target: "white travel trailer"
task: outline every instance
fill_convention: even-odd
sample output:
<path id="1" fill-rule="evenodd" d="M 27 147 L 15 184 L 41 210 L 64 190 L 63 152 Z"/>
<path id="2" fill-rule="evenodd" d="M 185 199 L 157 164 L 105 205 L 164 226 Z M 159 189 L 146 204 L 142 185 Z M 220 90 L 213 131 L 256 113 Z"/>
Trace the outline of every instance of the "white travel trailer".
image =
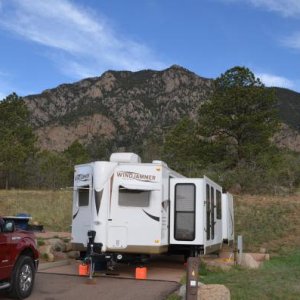
<path id="1" fill-rule="evenodd" d="M 89 246 L 88 232 L 93 231 L 94 251 L 105 254 L 108 258 L 110 253 L 117 255 L 118 259 L 125 255 L 134 255 L 170 253 L 181 253 L 187 256 L 192 256 L 220 250 L 223 241 L 222 226 L 222 218 L 223 210 L 227 207 L 222 205 L 222 188 L 207 177 L 199 178 L 187 178 L 170 169 L 163 161 L 154 161 L 150 163 L 141 163 L 139 156 L 133 153 L 113 153 L 109 161 L 101 161 L 75 166 L 73 206 L 72 235 L 73 248 L 84 252 Z"/>

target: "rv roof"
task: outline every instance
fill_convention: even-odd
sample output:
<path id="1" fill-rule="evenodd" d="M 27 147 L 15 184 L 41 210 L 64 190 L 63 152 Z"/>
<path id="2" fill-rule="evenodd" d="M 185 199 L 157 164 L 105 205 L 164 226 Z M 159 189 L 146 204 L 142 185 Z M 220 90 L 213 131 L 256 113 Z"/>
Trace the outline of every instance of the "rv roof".
<path id="1" fill-rule="evenodd" d="M 134 153 L 125 152 L 121 153 L 121 152 L 119 153 L 112 153 L 110 157 L 110 162 L 127 163 L 141 163 L 141 159 L 140 156 Z"/>

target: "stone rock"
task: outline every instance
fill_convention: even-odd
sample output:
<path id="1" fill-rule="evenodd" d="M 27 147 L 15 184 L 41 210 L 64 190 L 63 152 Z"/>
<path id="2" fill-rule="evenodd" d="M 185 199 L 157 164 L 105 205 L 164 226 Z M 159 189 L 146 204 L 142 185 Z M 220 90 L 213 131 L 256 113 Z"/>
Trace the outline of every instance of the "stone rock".
<path id="1" fill-rule="evenodd" d="M 269 259 L 266 258 L 270 255 L 269 254 L 257 253 L 250 253 L 255 260 L 259 262 L 262 262 Z"/>
<path id="2" fill-rule="evenodd" d="M 42 245 L 44 246 L 40 246 L 39 249 L 41 259 L 48 260 L 46 261 L 52 262 L 54 261 L 53 248 L 53 246 L 51 245 Z"/>
<path id="3" fill-rule="evenodd" d="M 229 290 L 226 286 L 217 284 L 211 284 L 207 285 L 200 285 L 198 289 L 198 299 L 201 300 L 229 300 L 231 299 Z"/>
<path id="4" fill-rule="evenodd" d="M 180 299 L 185 299 L 186 297 L 186 285 L 181 285 L 181 286 L 178 292 L 178 296 L 182 298 Z"/>
<path id="5" fill-rule="evenodd" d="M 79 251 L 69 251 L 71 252 L 67 252 L 67 256 L 72 259 L 77 259 L 80 255 Z"/>
<path id="6" fill-rule="evenodd" d="M 257 261 L 250 253 L 243 253 L 241 259 L 241 266 L 252 269 L 256 269 L 260 267 L 261 263 L 262 262 Z"/>
<path id="7" fill-rule="evenodd" d="M 71 239 L 71 233 L 69 232 L 55 232 L 47 231 L 45 232 L 35 232 L 36 239 L 37 238 L 46 239 L 55 238 L 66 239 Z"/>
<path id="8" fill-rule="evenodd" d="M 251 268 L 256 269 L 260 267 L 263 263 L 265 261 L 270 259 L 270 255 L 267 253 L 243 253 L 239 259 L 238 260 L 240 265 L 247 268 Z"/>
<path id="9" fill-rule="evenodd" d="M 47 261 L 50 262 L 54 262 L 55 258 L 53 253 L 49 253 L 47 254 L 48 256 Z"/>
<path id="10" fill-rule="evenodd" d="M 41 255 L 46 254 L 52 253 L 53 251 L 53 246 L 51 245 L 44 245 L 39 247 L 39 251 Z"/>
<path id="11" fill-rule="evenodd" d="M 66 245 L 65 244 L 61 239 L 57 238 L 52 238 L 50 239 L 49 239 L 45 241 L 47 245 L 52 245 L 53 249 L 56 251 L 64 252 L 66 248 Z"/>
<path id="12" fill-rule="evenodd" d="M 73 250 L 73 248 L 71 242 L 69 242 L 65 244 L 65 252 L 69 252 Z"/>
<path id="13" fill-rule="evenodd" d="M 210 259 L 212 260 L 206 259 L 204 260 L 206 265 L 208 269 L 208 270 L 212 270 L 216 268 L 219 268 L 223 270 L 223 271 L 227 271 L 231 269 L 234 264 L 233 258 L 232 260 L 230 260 L 227 258 L 219 258 L 217 259 Z"/>

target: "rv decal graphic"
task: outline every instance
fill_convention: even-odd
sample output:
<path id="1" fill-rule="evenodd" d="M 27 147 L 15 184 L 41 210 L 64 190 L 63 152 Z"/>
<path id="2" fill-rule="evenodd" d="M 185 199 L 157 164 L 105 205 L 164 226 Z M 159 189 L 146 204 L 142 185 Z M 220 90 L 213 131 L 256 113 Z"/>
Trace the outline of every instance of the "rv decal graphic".
<path id="1" fill-rule="evenodd" d="M 118 172 L 117 173 L 117 177 L 119 177 L 125 179 L 129 179 L 141 181 L 146 182 L 155 182 L 156 178 L 156 176 L 154 175 L 140 174 L 140 173 L 125 171 L 120 171 Z"/>
<path id="2" fill-rule="evenodd" d="M 75 181 L 88 181 L 90 179 L 90 175 L 89 173 L 87 174 L 77 174 L 75 177 Z"/>
<path id="3" fill-rule="evenodd" d="M 147 215 L 154 220 L 159 222 L 160 220 L 160 218 L 152 215 L 148 213 L 143 209 L 143 212 Z"/>

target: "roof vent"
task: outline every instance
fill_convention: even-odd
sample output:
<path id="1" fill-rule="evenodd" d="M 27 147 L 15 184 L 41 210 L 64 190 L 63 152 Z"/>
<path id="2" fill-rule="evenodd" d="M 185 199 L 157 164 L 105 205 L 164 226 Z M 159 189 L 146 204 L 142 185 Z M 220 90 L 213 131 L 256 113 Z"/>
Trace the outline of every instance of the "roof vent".
<path id="1" fill-rule="evenodd" d="M 125 152 L 121 153 L 121 152 L 119 153 L 112 153 L 110 157 L 110 162 L 127 163 L 141 163 L 141 159 L 140 156 L 134 153 Z"/>

